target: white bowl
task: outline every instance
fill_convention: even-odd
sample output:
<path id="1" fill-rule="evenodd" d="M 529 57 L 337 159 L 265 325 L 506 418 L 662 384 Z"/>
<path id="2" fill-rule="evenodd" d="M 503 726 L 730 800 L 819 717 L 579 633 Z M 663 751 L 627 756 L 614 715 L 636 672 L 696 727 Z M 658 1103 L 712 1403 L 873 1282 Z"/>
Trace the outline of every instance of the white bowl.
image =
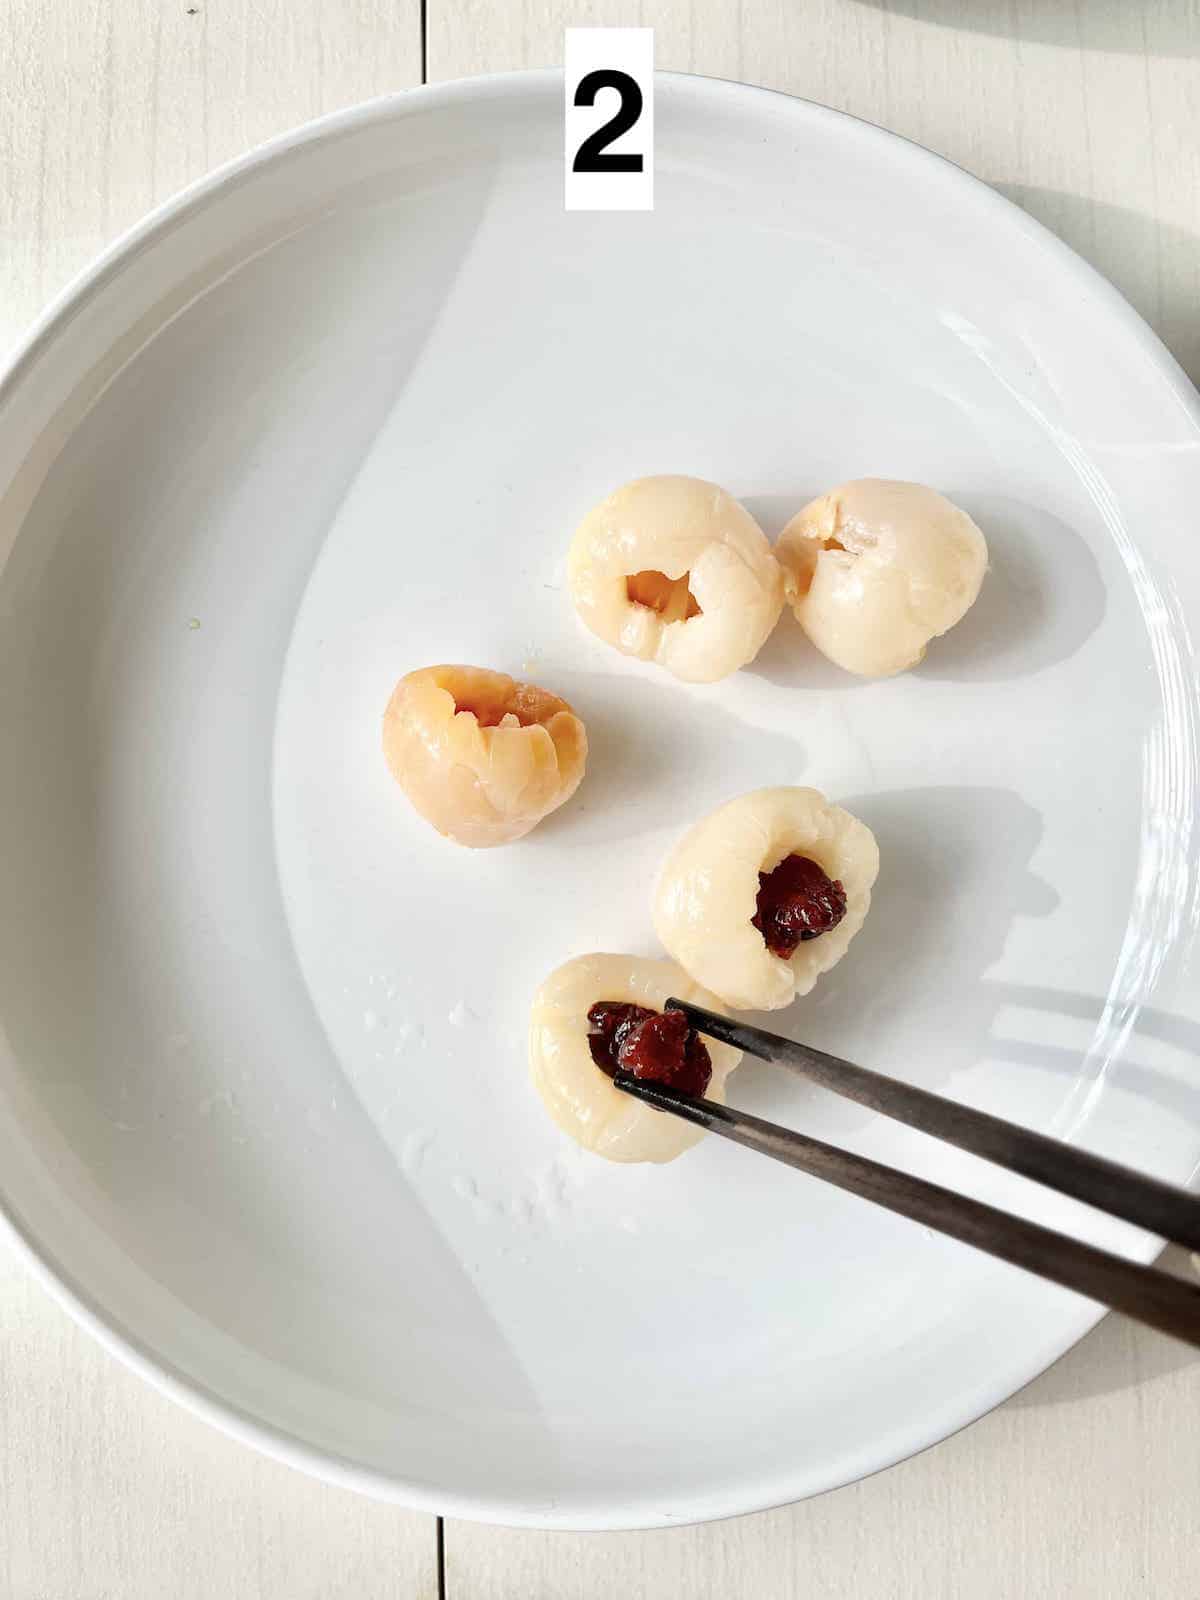
<path id="1" fill-rule="evenodd" d="M 0 1192 L 11 1224 L 68 1305 L 137 1370 L 239 1436 L 334 1480 L 446 1513 L 545 1526 L 657 1525 L 752 1510 L 843 1483 L 942 1437 L 1016 1389 L 1094 1323 L 1097 1308 L 745 1153 L 710 1141 L 666 1170 L 614 1168 L 565 1144 L 527 1085 L 523 1036 L 529 993 L 552 966 L 586 949 L 653 950 L 648 901 L 656 865 L 683 826 L 732 794 L 771 782 L 815 783 L 872 824 L 884 858 L 872 915 L 848 956 L 785 1021 L 805 1037 L 1184 1182 L 1200 1161 L 1196 775 L 1200 448 L 1196 395 L 1113 290 L 1021 212 L 944 162 L 871 127 L 790 99 L 714 81 L 661 79 L 655 213 L 564 214 L 561 203 L 561 80 L 538 72 L 413 92 L 310 126 L 197 186 L 123 241 L 54 307 L 0 389 Z M 567 538 L 583 511 L 620 480 L 659 470 L 704 475 L 746 499 L 772 533 L 815 492 L 860 473 L 929 480 L 967 508 L 989 534 L 993 568 L 977 607 L 912 675 L 865 685 L 823 663 L 787 617 L 751 670 L 694 691 L 612 653 L 575 624 L 562 581 Z M 379 715 L 400 672 L 454 658 L 508 669 L 566 694 L 589 722 L 592 770 L 578 797 L 520 846 L 473 854 L 440 841 L 405 805 L 379 753 Z M 1154 1243 L 755 1065 L 731 1080 L 734 1101 L 1148 1258 Z"/>

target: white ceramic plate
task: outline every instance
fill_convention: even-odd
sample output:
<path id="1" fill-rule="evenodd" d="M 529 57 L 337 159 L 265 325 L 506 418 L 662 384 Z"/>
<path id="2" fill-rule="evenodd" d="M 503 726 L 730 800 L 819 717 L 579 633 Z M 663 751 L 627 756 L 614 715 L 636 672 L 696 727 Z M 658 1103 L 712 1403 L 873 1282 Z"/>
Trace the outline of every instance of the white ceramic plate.
<path id="1" fill-rule="evenodd" d="M 942 161 L 875 129 L 803 103 L 714 81 L 662 79 L 654 214 L 563 214 L 559 77 L 536 73 L 418 92 L 319 123 L 203 183 L 120 244 L 50 314 L 0 393 L 0 1186 L 12 1225 L 77 1314 L 143 1373 L 240 1436 L 338 1481 L 457 1515 L 543 1525 L 653 1525 L 762 1508 L 853 1479 L 938 1439 L 1015 1390 L 1095 1322 L 1098 1309 L 761 1160 L 710 1142 L 666 1170 L 611 1167 L 563 1142 L 527 1085 L 523 1037 L 529 992 L 551 966 L 588 949 L 653 951 L 647 898 L 657 863 L 680 827 L 735 793 L 764 783 L 812 782 L 848 803 L 876 829 L 884 861 L 874 911 L 848 957 L 784 1023 L 812 1040 L 1184 1182 L 1199 1162 L 1195 660 L 1187 636 L 1200 618 L 1200 431 L 1195 394 L 1115 292 L 1018 210 Z M 743 496 L 772 532 L 815 491 L 863 472 L 929 480 L 963 503 L 987 530 L 995 566 L 976 610 L 912 675 L 864 685 L 821 663 L 786 618 L 755 667 L 711 689 L 688 689 L 612 654 L 575 624 L 562 582 L 567 538 L 584 509 L 622 479 L 656 470 L 702 474 Z M 564 692 L 588 719 L 591 772 L 577 800 L 516 848 L 472 854 L 442 842 L 406 808 L 379 756 L 379 714 L 400 672 L 446 658 L 500 666 Z M 1154 1243 L 752 1065 L 732 1080 L 737 1102 L 1148 1258 Z"/>

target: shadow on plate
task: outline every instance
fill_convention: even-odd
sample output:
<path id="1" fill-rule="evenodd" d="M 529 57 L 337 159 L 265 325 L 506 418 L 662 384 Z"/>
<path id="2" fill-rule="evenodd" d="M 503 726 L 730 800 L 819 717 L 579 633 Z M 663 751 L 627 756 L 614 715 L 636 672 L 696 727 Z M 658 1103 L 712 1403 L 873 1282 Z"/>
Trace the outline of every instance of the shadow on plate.
<path id="1" fill-rule="evenodd" d="M 1124 1093 L 1150 1096 L 1185 1123 L 1200 1127 L 1200 1076 L 1193 1080 L 1171 1077 L 1136 1060 L 1137 1040 L 1169 1045 L 1200 1061 L 1200 1025 L 1152 1007 L 1139 1006 L 1127 1049 L 1113 1064 L 1114 1081 Z M 1039 1012 L 1061 1019 L 1071 1019 L 1094 1029 L 1100 1025 L 1107 1005 L 1104 998 L 1069 991 L 995 981 L 991 983 L 1001 1006 Z M 999 1036 L 989 1042 L 992 1057 L 1019 1066 L 1060 1071 L 1073 1077 L 1079 1072 L 1084 1050 Z"/>
<path id="2" fill-rule="evenodd" d="M 1006 1068 L 1061 1072 L 1065 1084 L 1078 1081 L 1085 1053 L 1082 1039 L 1103 1019 L 1105 998 L 1036 984 L 1016 984 L 989 977 L 1016 918 L 1046 916 L 1058 905 L 1055 893 L 1029 866 L 1042 838 L 1041 817 L 1011 790 L 943 787 L 852 797 L 845 803 L 876 831 L 884 865 L 870 917 L 844 961 L 790 1011 L 755 1016 L 756 1022 L 944 1092 L 947 1079 L 983 1060 L 1001 1061 Z M 1200 1360 L 1196 1350 L 1111 1316 L 1085 1341 L 1013 1400 L 1021 1407 L 1065 1403 L 1168 1375 Z M 1113 1064 L 1113 1085 L 1126 1095 L 1143 1096 L 1188 1127 L 1200 1126 L 1200 1076 L 1152 1067 L 1137 1043 L 1169 1046 L 1187 1060 L 1200 1060 L 1200 1024 L 1147 1005 L 1139 1010 L 1127 1049 Z M 780 1089 L 778 1069 L 748 1058 L 738 1073 L 738 1104 L 798 1127 L 817 1116 L 819 1137 L 852 1138 L 870 1122 L 872 1113 L 798 1081 Z M 1080 1026 L 1080 1048 L 998 1034 L 997 1018 L 1013 1009 L 1036 1013 Z M 856 1043 L 878 1033 L 882 1013 L 897 1044 L 892 1061 L 873 1060 Z M 1184 1275 L 1191 1270 L 1186 1252 L 1171 1248 L 1163 1264 Z M 919 1025 L 903 1021 L 915 993 L 923 996 Z M 941 1035 L 933 1062 L 921 1042 Z"/>
<path id="3" fill-rule="evenodd" d="M 753 663 L 742 670 L 781 689 L 842 693 L 865 689 L 874 681 L 848 672 L 831 662 L 812 645 L 797 622 L 790 608 L 786 604 L 779 622 Z"/>
<path id="4" fill-rule="evenodd" d="M 848 797 L 843 803 L 874 830 L 884 864 L 869 918 L 843 961 L 791 1010 L 756 1017 L 761 1026 L 799 1035 L 819 1047 L 866 1061 L 871 1041 L 884 1028 L 897 1045 L 893 1070 L 910 1073 L 930 1089 L 987 1054 L 1001 997 L 985 975 L 1001 955 L 1015 919 L 1048 915 L 1058 905 L 1055 893 L 1029 866 L 1043 834 L 1040 814 L 1013 791 L 990 787 L 941 786 Z M 780 1114 L 778 1070 L 750 1061 L 739 1070 L 739 1103 L 764 1115 Z M 794 1094 L 822 1098 L 823 1129 L 842 1136 L 862 1127 L 872 1113 L 798 1084 Z M 935 1059 L 923 1047 L 932 1028 L 944 1041 Z M 919 1022 L 905 1022 L 915 993 L 924 998 Z"/>
<path id="5" fill-rule="evenodd" d="M 1152 9 L 1114 4 L 1101 0 L 1037 0 L 1036 4 L 1018 8 L 1006 0 L 858 0 L 859 4 L 906 15 L 927 24 L 1025 42 L 1066 46 L 1071 49 L 1143 56 L 1191 56 L 1200 54 L 1200 34 L 1193 6 L 1186 0 L 1171 0 Z"/>
<path id="6" fill-rule="evenodd" d="M 846 798 L 845 804 L 876 832 L 883 864 L 870 915 L 844 960 L 792 1009 L 756 1015 L 758 1024 L 940 1089 L 948 1079 L 986 1059 L 1079 1080 L 1087 1039 L 1104 1017 L 1105 998 L 1047 986 L 1006 982 L 990 975 L 1018 918 L 1047 916 L 1058 906 L 1057 894 L 1029 868 L 1042 836 L 1041 817 L 1026 801 L 1008 789 L 945 786 Z M 1125 1094 L 1149 1097 L 1187 1125 L 1200 1126 L 1200 1079 L 1155 1069 L 1139 1058 L 1138 1041 L 1166 1046 L 1200 1060 L 1200 1025 L 1147 1005 L 1140 1007 L 1127 1047 L 1113 1064 L 1113 1084 Z M 1002 1011 L 1036 1012 L 1079 1027 L 1080 1046 L 1019 1038 L 997 1021 Z M 748 1061 L 739 1072 L 739 1099 L 768 1117 L 780 1091 L 777 1069 Z M 870 1113 L 822 1095 L 840 1134 L 862 1126 Z M 884 1033 L 896 1044 L 891 1063 L 870 1060 L 871 1042 Z M 908 1021 L 915 995 L 922 999 L 919 1019 Z M 822 1091 L 796 1085 L 796 1092 L 810 1098 Z M 940 1040 L 936 1052 L 926 1048 L 932 1032 Z"/>
<path id="7" fill-rule="evenodd" d="M 400 226 L 387 209 L 323 219 L 253 257 L 173 319 L 113 379 L 105 401 L 81 422 L 30 509 L 2 579 L 23 600 L 5 617 L 4 652 L 23 682 L 41 684 L 42 704 L 0 711 L 0 834 L 22 846 L 0 852 L 0 904 L 29 910 L 0 920 L 0 983 L 5 1085 L 26 1109 L 21 1138 L 55 1176 L 51 1204 L 31 1181 L 12 1198 L 60 1277 L 129 1339 L 230 1407 L 344 1458 L 420 1482 L 455 1482 L 456 1460 L 479 1460 L 481 1432 L 520 1416 L 535 1459 L 551 1472 L 557 1459 L 534 1387 L 471 1275 L 355 1099 L 313 1013 L 279 904 L 267 780 L 278 675 L 297 605 L 337 507 L 422 351 L 487 203 L 487 174 L 425 247 L 437 257 L 398 310 L 393 254 L 369 246 Z M 164 573 L 192 562 L 218 496 L 243 494 L 244 547 L 235 556 L 248 598 L 190 645 L 211 651 L 213 677 L 236 627 L 252 631 L 265 666 L 233 694 L 139 746 L 133 735 L 161 712 L 153 673 L 142 670 Z M 206 395 L 216 416 L 232 384 L 260 398 L 261 451 L 285 433 L 299 469 L 282 504 L 259 505 L 267 475 L 247 471 L 241 430 L 196 428 Z M 114 478 L 101 426 L 115 412 L 152 467 Z M 169 524 L 150 519 L 145 483 L 155 463 L 180 461 Z M 345 385 L 347 434 L 340 452 L 322 450 L 321 411 L 337 382 Z M 256 526 L 274 515 L 287 530 L 276 567 L 261 566 Z M 184 796 L 195 790 L 209 803 L 205 826 L 189 831 Z M 237 907 L 223 890 L 238 874 Z"/>
<path id="8" fill-rule="evenodd" d="M 977 601 L 961 622 L 940 639 L 932 640 L 926 658 L 915 670 L 919 677 L 964 682 L 1000 681 L 1026 677 L 1073 656 L 1104 619 L 1106 595 L 1098 564 L 1086 541 L 1067 524 L 1043 510 L 1003 496 L 979 496 L 948 489 L 949 497 L 966 510 L 984 531 L 989 546 L 989 569 Z"/>
<path id="9" fill-rule="evenodd" d="M 1009 1405 L 1026 1409 L 1070 1404 L 1163 1379 L 1200 1363 L 1200 1350 L 1111 1313 L 1088 1336 L 1010 1400 Z M 1172 1247 L 1163 1253 L 1158 1266 L 1185 1278 L 1191 1270 L 1186 1251 Z"/>
<path id="10" fill-rule="evenodd" d="M 997 184 L 998 190 L 1047 227 L 1110 280 L 1158 334 L 1193 381 L 1200 382 L 1200 321 L 1196 316 L 1196 277 L 1200 264 L 1200 238 L 1190 231 L 1137 210 L 1096 201 L 1069 192 L 1012 184 Z M 1196 42 L 1200 47 L 1200 25 L 1193 23 Z"/>
<path id="11" fill-rule="evenodd" d="M 730 752 L 745 748 L 747 720 L 702 691 L 692 693 L 662 672 L 657 679 L 636 674 L 578 672 L 556 668 L 554 683 L 585 720 L 589 746 L 588 774 L 576 798 L 541 822 L 530 841 L 536 846 L 571 828 L 579 845 L 602 839 L 625 842 L 645 832 L 664 829 L 679 830 L 746 788 L 802 782 L 807 757 L 800 741 L 776 732 L 755 748 L 753 782 L 731 771 Z M 680 816 L 677 789 L 662 778 L 687 770 L 691 789 L 688 813 Z M 636 698 L 637 715 L 630 715 L 625 701 Z"/>

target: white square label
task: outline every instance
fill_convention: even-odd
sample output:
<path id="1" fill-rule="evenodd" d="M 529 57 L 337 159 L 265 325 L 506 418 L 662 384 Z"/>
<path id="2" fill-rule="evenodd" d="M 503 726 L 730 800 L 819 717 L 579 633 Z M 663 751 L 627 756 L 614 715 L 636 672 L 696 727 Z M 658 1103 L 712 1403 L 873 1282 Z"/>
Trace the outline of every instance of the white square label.
<path id="1" fill-rule="evenodd" d="M 567 28 L 565 46 L 565 205 L 568 210 L 653 210 L 654 100 L 653 28 Z"/>

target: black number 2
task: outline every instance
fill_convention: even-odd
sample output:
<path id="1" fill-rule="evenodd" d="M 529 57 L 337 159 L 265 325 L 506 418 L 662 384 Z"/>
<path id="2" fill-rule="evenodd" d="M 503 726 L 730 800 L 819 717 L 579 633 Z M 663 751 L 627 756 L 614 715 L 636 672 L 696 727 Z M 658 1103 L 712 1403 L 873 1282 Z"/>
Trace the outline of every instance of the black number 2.
<path id="1" fill-rule="evenodd" d="M 579 81 L 574 98 L 575 107 L 594 106 L 598 92 L 603 89 L 616 89 L 620 97 L 621 104 L 614 116 L 582 142 L 574 159 L 572 171 L 586 173 L 619 172 L 643 172 L 643 156 L 639 153 L 609 153 L 607 147 L 636 124 L 643 110 L 643 97 L 641 89 L 632 77 L 621 71 L 600 69 L 587 74 Z"/>

